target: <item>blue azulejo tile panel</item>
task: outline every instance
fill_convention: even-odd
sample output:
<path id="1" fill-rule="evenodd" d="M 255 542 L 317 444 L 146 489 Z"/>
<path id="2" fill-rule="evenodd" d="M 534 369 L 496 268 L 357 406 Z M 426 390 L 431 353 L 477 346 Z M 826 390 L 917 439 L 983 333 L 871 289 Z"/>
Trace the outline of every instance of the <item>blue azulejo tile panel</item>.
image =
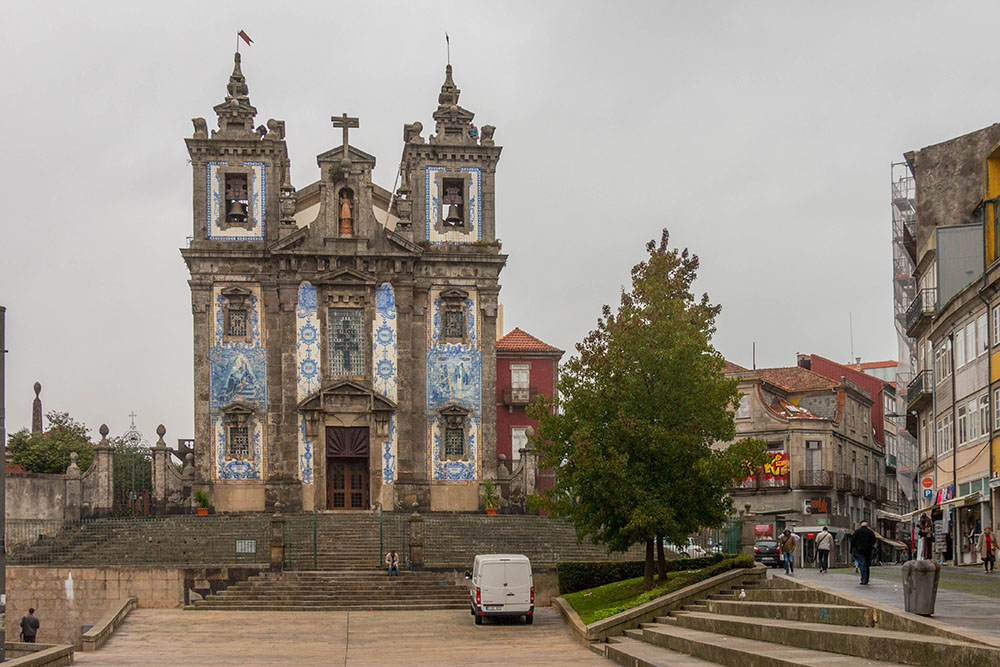
<path id="1" fill-rule="evenodd" d="M 376 289 L 376 312 L 373 324 L 372 359 L 372 374 L 374 390 L 394 402 L 397 402 L 398 371 L 396 311 L 394 289 L 390 283 L 384 283 Z M 383 480 L 384 484 L 393 484 L 396 478 L 397 445 L 396 422 L 395 415 L 390 416 L 388 437 L 382 442 Z"/>
<path id="2" fill-rule="evenodd" d="M 435 419 L 430 421 L 428 432 L 432 447 L 433 456 L 432 463 L 432 479 L 439 482 L 473 482 L 481 477 L 479 437 L 481 421 L 478 415 L 470 415 L 463 419 L 463 426 L 465 433 L 465 458 L 460 460 L 447 460 L 443 454 L 443 435 L 445 427 L 444 419 Z"/>
<path id="3" fill-rule="evenodd" d="M 436 226 L 440 219 L 441 201 L 440 183 L 436 174 L 447 170 L 442 166 L 426 166 L 425 171 L 425 240 L 435 243 L 466 243 L 482 239 L 482 170 L 478 167 L 462 167 L 460 171 L 467 175 L 465 199 L 467 210 L 466 220 L 469 226 L 460 230 L 441 231 Z"/>
<path id="4" fill-rule="evenodd" d="M 320 333 L 317 305 L 317 288 L 308 282 L 302 282 L 298 290 L 296 313 L 297 397 L 300 402 L 319 390 L 321 382 L 320 366 L 321 362 Z M 305 484 L 312 484 L 313 478 L 314 443 L 306 437 L 304 416 L 300 415 L 300 424 L 298 440 L 298 459 L 300 480 Z"/>
<path id="5" fill-rule="evenodd" d="M 225 161 L 209 161 L 206 166 L 206 231 L 208 240 L 237 241 L 258 241 L 264 239 L 266 211 L 266 166 L 264 162 L 254 161 L 241 162 L 240 173 L 248 173 L 247 207 L 249 220 L 253 221 L 249 229 L 244 226 L 224 227 L 221 223 L 225 199 L 225 187 L 223 176 L 230 163 Z"/>
<path id="6" fill-rule="evenodd" d="M 267 401 L 266 364 L 266 344 L 260 286 L 253 284 L 216 284 L 213 288 L 212 314 L 209 350 L 209 413 L 211 422 L 213 473 L 215 481 L 229 483 L 249 483 L 262 481 L 266 475 L 265 465 L 267 449 L 266 409 Z M 229 286 L 240 286 L 251 293 L 241 308 L 247 311 L 247 337 L 227 338 L 225 328 L 227 300 L 221 291 Z M 236 402 L 253 410 L 247 421 L 248 452 L 238 458 L 231 457 L 229 445 L 229 424 L 223 409 Z"/>

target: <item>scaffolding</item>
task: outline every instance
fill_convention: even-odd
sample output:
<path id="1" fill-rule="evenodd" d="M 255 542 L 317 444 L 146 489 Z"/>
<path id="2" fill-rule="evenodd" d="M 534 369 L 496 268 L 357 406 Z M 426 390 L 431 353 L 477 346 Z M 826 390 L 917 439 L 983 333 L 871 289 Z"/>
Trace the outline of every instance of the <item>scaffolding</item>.
<path id="1" fill-rule="evenodd" d="M 907 162 L 891 163 L 890 184 L 891 188 L 894 325 L 897 333 L 898 361 L 896 379 L 896 414 L 904 418 L 898 420 L 897 442 L 899 454 L 898 474 L 908 505 L 915 509 L 918 501 L 916 484 L 918 455 L 916 439 L 907 425 L 907 385 L 917 372 L 916 341 L 906 335 L 906 312 L 916 296 L 916 282 L 913 276 L 916 266 L 916 235 L 915 180 Z"/>

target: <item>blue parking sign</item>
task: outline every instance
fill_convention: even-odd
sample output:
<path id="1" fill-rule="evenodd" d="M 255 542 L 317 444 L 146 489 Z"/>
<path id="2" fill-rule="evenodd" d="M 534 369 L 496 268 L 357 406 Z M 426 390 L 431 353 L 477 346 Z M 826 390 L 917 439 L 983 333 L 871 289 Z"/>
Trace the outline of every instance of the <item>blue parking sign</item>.
<path id="1" fill-rule="evenodd" d="M 928 488 L 923 490 L 923 496 L 926 498 L 931 498 L 933 495 L 933 490 Z"/>

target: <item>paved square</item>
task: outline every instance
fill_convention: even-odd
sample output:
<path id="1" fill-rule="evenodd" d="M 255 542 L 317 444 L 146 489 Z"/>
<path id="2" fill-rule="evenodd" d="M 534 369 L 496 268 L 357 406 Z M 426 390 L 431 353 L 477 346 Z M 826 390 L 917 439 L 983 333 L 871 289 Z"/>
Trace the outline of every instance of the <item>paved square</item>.
<path id="1" fill-rule="evenodd" d="M 94 653 L 76 652 L 76 663 L 83 665 L 341 665 L 564 665 L 609 664 L 577 642 L 555 609 L 545 608 L 537 610 L 534 624 L 489 622 L 477 627 L 468 611 L 365 612 L 227 612 L 142 609 L 132 612 L 105 647 Z"/>

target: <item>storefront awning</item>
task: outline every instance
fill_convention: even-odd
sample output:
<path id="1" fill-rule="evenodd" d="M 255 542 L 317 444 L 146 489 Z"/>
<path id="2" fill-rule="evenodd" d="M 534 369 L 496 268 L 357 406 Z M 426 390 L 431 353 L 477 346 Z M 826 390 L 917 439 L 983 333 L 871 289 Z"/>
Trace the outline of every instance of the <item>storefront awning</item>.
<path id="1" fill-rule="evenodd" d="M 956 498 L 902 515 L 895 514 L 881 510 L 876 513 L 878 517 L 894 521 L 904 522 L 913 520 L 914 517 L 940 509 L 952 507 L 958 507 L 976 504 L 980 502 L 985 502 L 981 492 L 977 491 L 970 494 Z"/>

